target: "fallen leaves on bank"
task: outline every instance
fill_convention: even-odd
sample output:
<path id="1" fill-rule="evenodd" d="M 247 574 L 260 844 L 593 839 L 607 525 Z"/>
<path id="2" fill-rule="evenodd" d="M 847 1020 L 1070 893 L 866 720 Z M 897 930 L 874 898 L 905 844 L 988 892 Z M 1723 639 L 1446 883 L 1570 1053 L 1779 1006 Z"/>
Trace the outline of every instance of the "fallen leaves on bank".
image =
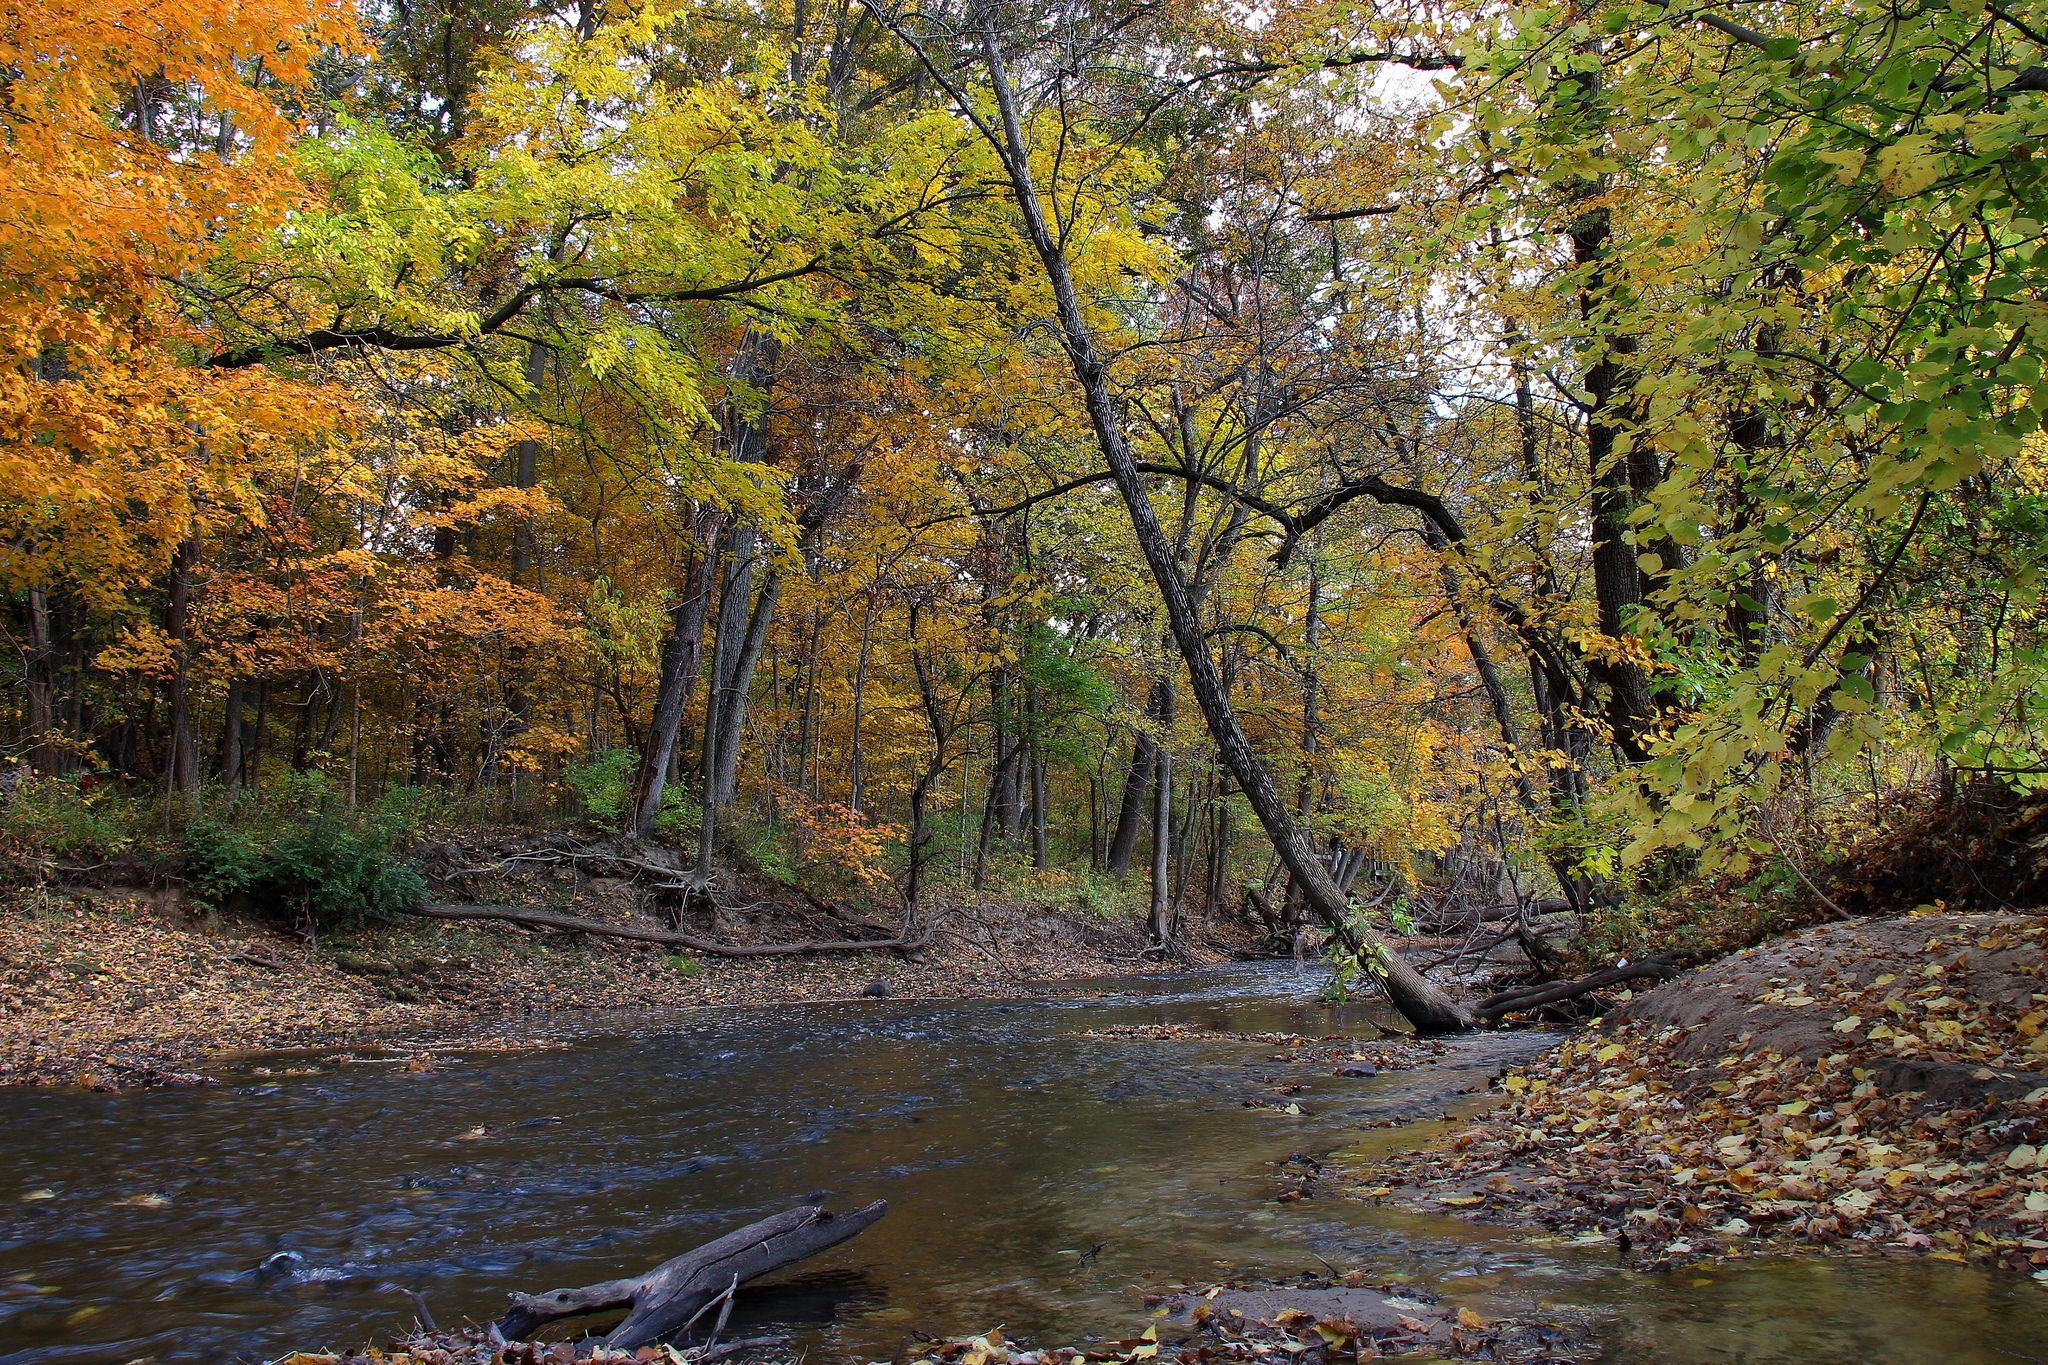
<path id="1" fill-rule="evenodd" d="M 456 1332 L 428 1331 L 391 1343 L 388 1348 L 367 1347 L 348 1353 L 292 1352 L 270 1365 L 585 1365 L 754 1365 L 787 1359 L 785 1335 L 682 1348 L 669 1345 L 645 1346 L 632 1351 L 615 1350 L 593 1342 L 509 1343 L 484 1332 L 472 1330 Z"/>
<path id="2" fill-rule="evenodd" d="M 66 897 L 22 896 L 0 907 L 0 1084 L 81 1086 L 99 1090 L 206 1084 L 222 1053 L 325 1047 L 371 1039 L 407 1040 L 404 1059 L 427 1071 L 442 1063 L 420 1058 L 430 1039 L 491 1029 L 510 1016 L 596 1009 L 660 1009 L 853 1000 L 878 981 L 898 1000 L 1058 994 L 1060 982 L 1130 970 L 1121 939 L 1105 930 L 1103 943 L 1054 943 L 1064 918 L 1036 924 L 1022 901 L 982 908 L 974 923 L 992 926 L 988 948 L 937 942 L 920 962 L 889 955 L 706 960 L 619 941 L 536 934 L 507 926 L 405 922 L 314 947 L 262 924 L 197 915 L 143 893 L 95 889 Z M 448 1046 L 468 1051 L 490 1044 L 470 1038 Z M 764 920 L 748 930 L 761 935 L 775 927 Z"/>
<path id="3" fill-rule="evenodd" d="M 1362 1194 L 1457 1214 L 1613 1238 L 1651 1262 L 1800 1245 L 1882 1245 L 2027 1272 L 2048 1283 L 2048 1072 L 2048 999 L 2041 976 L 2048 928 L 2035 916 L 1926 916 L 1869 926 L 1833 926 L 1730 958 L 1647 995 L 1537 1063 L 1498 1079 L 1504 1103 L 1467 1128 L 1371 1167 Z"/>
<path id="4" fill-rule="evenodd" d="M 1561 1324 L 1487 1319 L 1468 1307 L 1452 1309 L 1424 1291 L 1389 1285 L 1370 1286 L 1364 1273 L 1354 1272 L 1337 1281 L 1308 1275 L 1279 1285 L 1171 1285 L 1144 1297 L 1155 1318 L 1142 1332 L 1116 1339 L 1088 1339 L 1064 1347 L 1027 1347 L 1007 1340 L 1000 1329 L 970 1336 L 907 1338 L 891 1365 L 1145 1365 L 1147 1361 L 1186 1365 L 1247 1361 L 1310 1365 L 1393 1357 L 1470 1358 L 1514 1363 L 1548 1357 L 1587 1340 L 1583 1330 Z"/>

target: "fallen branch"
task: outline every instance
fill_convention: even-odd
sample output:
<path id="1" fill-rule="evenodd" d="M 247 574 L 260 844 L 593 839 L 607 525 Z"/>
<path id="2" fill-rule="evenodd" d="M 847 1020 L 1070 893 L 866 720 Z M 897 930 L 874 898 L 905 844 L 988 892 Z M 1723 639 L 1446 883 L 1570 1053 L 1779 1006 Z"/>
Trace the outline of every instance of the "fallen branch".
<path id="1" fill-rule="evenodd" d="M 1676 974 L 1680 969 L 1677 964 L 1663 959 L 1647 959 L 1640 962 L 1598 971 L 1574 981 L 1520 988 L 1489 996 L 1480 1002 L 1475 1012 L 1481 1019 L 1496 1019 L 1507 1014 L 1586 995 L 1604 987 L 1632 980 L 1648 978 L 1664 979 Z"/>
<path id="2" fill-rule="evenodd" d="M 629 1350 L 652 1343 L 687 1326 L 701 1310 L 737 1285 L 811 1256 L 858 1235 L 887 1213 L 887 1201 L 879 1201 L 838 1216 L 818 1206 L 802 1206 L 764 1219 L 668 1261 L 641 1276 L 541 1294 L 513 1293 L 507 1313 L 494 1326 L 506 1340 L 524 1340 L 538 1327 L 561 1318 L 624 1308 L 629 1313 L 604 1339 L 611 1348 Z"/>
<path id="3" fill-rule="evenodd" d="M 1854 919 L 1829 897 L 1809 878 L 1799 862 L 1775 833 L 1765 830 L 1767 837 L 1777 849 L 1786 863 L 1792 870 L 1797 878 L 1820 903 L 1840 920 L 1853 923 Z"/>
<path id="4" fill-rule="evenodd" d="M 877 940 L 841 940 L 749 945 L 726 944 L 680 931 L 630 925 L 617 925 L 571 916 L 507 906 L 430 904 L 415 907 L 403 913 L 420 917 L 454 920 L 493 921 L 686 948 L 709 955 L 724 957 L 751 957 L 879 950 L 919 951 L 929 943 L 929 933 L 914 939 L 901 937 Z"/>

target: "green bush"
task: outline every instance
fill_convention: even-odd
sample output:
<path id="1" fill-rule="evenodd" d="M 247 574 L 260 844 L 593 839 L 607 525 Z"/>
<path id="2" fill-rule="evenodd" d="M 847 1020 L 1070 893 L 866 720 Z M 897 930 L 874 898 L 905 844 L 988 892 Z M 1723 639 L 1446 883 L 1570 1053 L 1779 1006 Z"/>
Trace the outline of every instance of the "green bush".
<path id="1" fill-rule="evenodd" d="M 590 824 L 615 830 L 625 822 L 630 810 L 638 760 L 631 750 L 615 748 L 593 754 L 571 765 L 565 775 L 566 782 L 576 794 L 582 815 Z"/>
<path id="2" fill-rule="evenodd" d="M 613 832 L 624 827 L 630 817 L 640 755 L 629 749 L 613 748 L 589 756 L 569 767 L 564 779 L 575 794 L 581 816 L 591 826 Z M 685 783 L 670 783 L 664 789 L 662 804 L 653 829 L 657 841 L 674 845 L 695 834 L 701 814 Z"/>
<path id="3" fill-rule="evenodd" d="M 387 920 L 425 900 L 428 887 L 418 870 L 395 850 L 404 828 L 401 819 L 386 811 L 350 812 L 322 792 L 318 799 L 301 805 L 268 802 L 234 806 L 195 817 L 183 831 L 188 885 L 203 903 L 217 908 L 238 897 L 261 911 L 318 934 Z"/>
<path id="4" fill-rule="evenodd" d="M 86 776 L 45 777 L 23 774 L 8 793 L 0 796 L 0 845 L 31 856 L 114 855 L 133 851 L 149 834 L 154 804 L 151 796 L 134 794 L 118 785 Z"/>

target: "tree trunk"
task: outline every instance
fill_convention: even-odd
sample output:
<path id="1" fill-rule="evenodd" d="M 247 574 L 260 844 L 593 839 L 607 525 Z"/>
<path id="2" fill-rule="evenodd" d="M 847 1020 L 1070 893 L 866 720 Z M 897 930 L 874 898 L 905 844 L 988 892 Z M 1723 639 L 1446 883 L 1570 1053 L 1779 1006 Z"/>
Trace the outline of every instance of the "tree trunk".
<path id="1" fill-rule="evenodd" d="M 763 574 L 738 648 L 732 655 L 718 710 L 717 770 L 714 785 L 717 802 L 722 807 L 734 805 L 737 795 L 737 771 L 752 684 L 780 596 L 782 577 L 779 570 L 771 567 Z"/>
<path id="2" fill-rule="evenodd" d="M 700 883 L 708 883 L 712 870 L 717 821 L 716 776 L 718 771 L 717 738 L 721 731 L 719 712 L 727 694 L 720 682 L 730 668 L 730 657 L 738 642 L 733 638 L 739 618 L 732 602 L 745 589 L 736 590 L 737 568 L 729 560 L 735 556 L 744 556 L 751 548 L 751 535 L 740 527 L 722 559 L 720 601 L 712 655 L 700 764 L 701 818 L 696 873 Z"/>
<path id="3" fill-rule="evenodd" d="M 1173 777 L 1170 735 L 1174 717 L 1173 693 L 1170 685 L 1165 692 L 1161 716 L 1162 742 L 1155 744 L 1155 771 L 1152 786 L 1152 849 L 1149 926 L 1155 945 L 1163 950 L 1170 947 L 1172 938 L 1170 877 L 1172 842 L 1172 797 Z"/>
<path id="4" fill-rule="evenodd" d="M 165 628 L 175 653 L 175 667 L 171 687 L 171 710 L 169 748 L 167 756 L 167 785 L 170 792 L 197 795 L 200 779 L 190 666 L 190 599 L 193 572 L 201 552 L 196 535 L 180 543 L 171 565 L 170 592 L 165 617 Z"/>
<path id="5" fill-rule="evenodd" d="M 1576 265 L 1583 271 L 1578 303 L 1590 358 L 1582 384 L 1591 401 L 1586 430 L 1592 528 L 1591 558 L 1600 632 L 1619 640 L 1630 635 L 1634 615 L 1643 605 L 1644 579 L 1630 531 L 1642 470 L 1632 467 L 1634 447 L 1646 441 L 1626 367 L 1636 353 L 1635 338 L 1615 332 L 1609 320 L 1613 288 L 1609 273 L 1612 218 L 1610 208 L 1598 203 L 1579 214 L 1568 228 Z M 1609 690 L 1609 718 L 1617 747 L 1630 761 L 1644 762 L 1655 713 L 1648 676 L 1642 665 L 1624 656 L 1589 665 Z M 1581 117 L 1599 119 L 1600 77 L 1597 71 L 1580 74 L 1566 85 L 1582 103 Z M 1583 192 L 1590 198 L 1600 194 L 1602 186 L 1588 183 Z"/>
<path id="6" fill-rule="evenodd" d="M 1110 843 L 1107 863 L 1109 876 L 1119 885 L 1127 876 L 1145 814 L 1148 792 L 1155 766 L 1153 741 L 1146 730 L 1140 729 L 1135 736 L 1131 761 L 1128 768 L 1116 827 Z M 1164 696 L 1171 686 L 1162 678 L 1155 678 L 1147 704 L 1147 716 L 1156 720 Z"/>
<path id="7" fill-rule="evenodd" d="M 864 775 L 863 732 L 865 713 L 865 692 L 870 656 L 875 609 L 875 596 L 872 587 L 866 595 L 861 640 L 853 688 L 853 714 L 850 741 L 850 774 L 848 807 L 857 815 L 862 809 Z"/>
<path id="8" fill-rule="evenodd" d="M 31 587 L 27 593 L 27 631 L 29 647 L 25 667 L 25 715 L 31 767 L 36 773 L 48 775 L 59 771 L 58 747 L 55 742 L 56 690 L 56 673 L 46 597 L 41 589 Z"/>
<path id="9" fill-rule="evenodd" d="M 670 629 L 663 645 L 655 706 L 636 779 L 630 832 L 638 838 L 650 838 L 658 819 L 681 728 L 693 692 L 701 657 L 702 639 L 721 538 L 717 521 L 707 523 L 702 553 L 694 556 L 685 576 L 683 596 L 669 611 Z"/>
<path id="10" fill-rule="evenodd" d="M 1040 733 L 1035 689 L 1026 688 L 1027 730 L 1030 755 L 1030 817 L 1034 869 L 1045 870 L 1049 867 L 1047 831 L 1046 782 L 1042 739 Z"/>
<path id="11" fill-rule="evenodd" d="M 1231 708 L 1180 567 L 1165 536 L 1125 434 L 1061 247 L 1048 228 L 1032 177 L 1029 154 L 995 36 L 993 11 L 984 11 L 981 39 L 1001 124 L 999 147 L 1021 217 L 1055 294 L 1064 348 L 1084 397 L 1098 443 L 1131 518 L 1132 527 L 1167 610 L 1169 625 L 1189 673 L 1191 687 L 1225 764 L 1294 877 L 1303 884 L 1310 904 L 1339 940 L 1368 959 L 1368 967 L 1380 972 L 1392 1002 L 1419 1032 L 1462 1030 L 1474 1025 L 1471 1012 L 1429 981 L 1383 942 L 1349 924 L 1342 894 L 1303 838 L 1268 769 L 1251 746 Z"/>
<path id="12" fill-rule="evenodd" d="M 239 784 L 243 764 L 242 745 L 242 716 L 244 684 L 239 677 L 229 683 L 225 699 L 219 749 L 218 772 L 222 786 L 233 788 Z"/>

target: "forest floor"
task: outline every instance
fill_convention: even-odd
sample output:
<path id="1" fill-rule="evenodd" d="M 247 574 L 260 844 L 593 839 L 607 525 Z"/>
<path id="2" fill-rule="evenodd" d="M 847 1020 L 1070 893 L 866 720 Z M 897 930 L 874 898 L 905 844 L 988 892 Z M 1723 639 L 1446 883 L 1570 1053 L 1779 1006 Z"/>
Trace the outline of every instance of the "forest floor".
<path id="1" fill-rule="evenodd" d="M 0 1084 L 81 1085 L 97 1089 L 207 1083 L 206 1069 L 243 1052 L 402 1040 L 443 1042 L 500 1031 L 506 1018 L 540 1011 L 709 1007 L 855 998 L 880 991 L 893 998 L 1002 997 L 1061 993 L 1088 978 L 1161 970 L 1142 958 L 1143 927 L 1019 898 L 990 895 L 948 910 L 918 961 L 890 951 L 737 959 L 679 953 L 654 945 L 496 924 L 408 920 L 311 944 L 258 918 L 204 914 L 174 892 L 119 886 L 56 888 L 36 884 L 0 900 Z M 512 901 L 606 922 L 656 924 L 630 884 L 540 871 L 481 888 L 477 900 Z M 846 938 L 846 926 L 803 906 L 758 893 L 716 928 L 720 940 L 741 943 Z M 1231 944 L 1210 941 L 1206 960 L 1227 960 Z"/>
<path id="2" fill-rule="evenodd" d="M 1822 926 L 1738 952 L 1636 996 L 1538 1061 L 1497 1078 L 1494 1098 L 1428 1146 L 1385 1158 L 1349 1176 L 1361 1197 L 1478 1221 L 1539 1227 L 1566 1238 L 1616 1241 L 1635 1263 L 1650 1267 L 1804 1246 L 1889 1247 L 1951 1260 L 1998 1264 L 2048 1280 L 2048 916 L 1934 913 Z"/>

